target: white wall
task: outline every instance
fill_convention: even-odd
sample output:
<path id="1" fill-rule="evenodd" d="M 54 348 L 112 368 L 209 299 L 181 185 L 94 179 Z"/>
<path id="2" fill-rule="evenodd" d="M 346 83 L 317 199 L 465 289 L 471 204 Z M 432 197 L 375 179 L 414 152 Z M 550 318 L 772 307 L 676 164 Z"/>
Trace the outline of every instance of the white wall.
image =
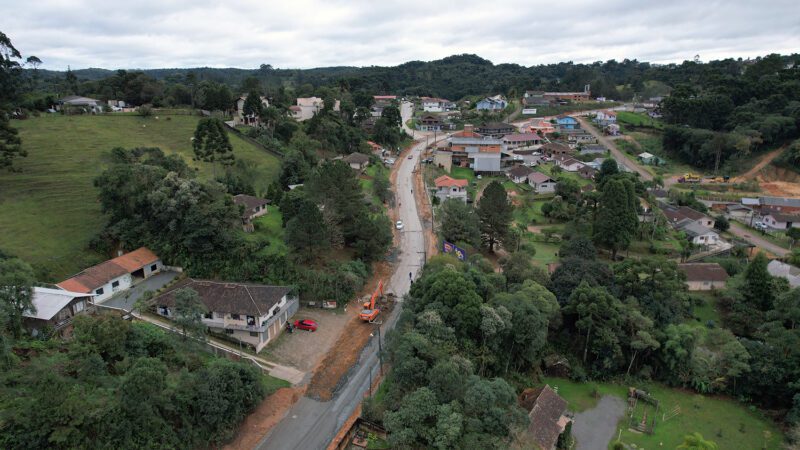
<path id="1" fill-rule="evenodd" d="M 115 293 L 129 288 L 132 283 L 132 278 L 130 274 L 126 274 L 112 280 L 108 283 L 92 292 L 95 297 L 95 302 L 101 302 L 111 297 Z M 102 294 L 97 291 L 102 288 Z M 119 283 L 115 288 L 114 283 Z"/>

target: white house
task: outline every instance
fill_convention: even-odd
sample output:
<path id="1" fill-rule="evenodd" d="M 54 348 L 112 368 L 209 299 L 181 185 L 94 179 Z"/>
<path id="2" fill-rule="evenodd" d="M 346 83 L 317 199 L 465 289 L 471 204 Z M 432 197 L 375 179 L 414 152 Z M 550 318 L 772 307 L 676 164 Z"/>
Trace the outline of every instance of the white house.
<path id="1" fill-rule="evenodd" d="M 581 168 L 585 167 L 585 164 L 573 158 L 563 155 L 553 157 L 554 165 L 560 167 L 565 171 L 570 172 L 578 172 Z"/>
<path id="2" fill-rule="evenodd" d="M 463 179 L 455 179 L 446 175 L 443 175 L 435 179 L 434 183 L 436 188 L 435 195 L 437 197 L 442 201 L 452 198 L 458 199 L 466 203 L 467 199 L 467 189 L 468 181 Z"/>
<path id="3" fill-rule="evenodd" d="M 236 113 L 234 116 L 234 123 L 236 124 L 253 125 L 259 122 L 260 118 L 254 114 L 244 114 L 244 106 L 248 94 L 242 94 L 236 99 L 235 103 Z M 264 96 L 260 96 L 260 102 L 263 108 L 269 107 L 269 100 Z"/>
<path id="4" fill-rule="evenodd" d="M 479 110 L 497 111 L 505 109 L 509 105 L 505 98 L 501 95 L 496 95 L 494 96 L 485 98 L 479 101 L 476 106 L 476 109 Z"/>
<path id="5" fill-rule="evenodd" d="M 316 114 L 324 108 L 324 99 L 317 97 L 310 97 L 306 98 L 297 98 L 295 108 L 290 108 L 293 118 L 299 121 L 304 121 L 312 118 Z M 340 100 L 336 100 L 333 109 L 335 111 L 340 111 Z"/>
<path id="6" fill-rule="evenodd" d="M 719 235 L 716 231 L 710 229 L 691 221 L 688 221 L 679 227 L 680 230 L 684 232 L 691 242 L 696 245 L 703 245 L 712 246 L 721 242 Z"/>
<path id="7" fill-rule="evenodd" d="M 94 302 L 101 302 L 111 297 L 114 293 L 126 290 L 132 286 L 137 280 L 144 279 L 162 270 L 163 264 L 158 256 L 144 246 L 134 251 L 85 269 L 74 276 L 57 284 L 61 288 L 69 291 L 94 295 Z"/>
<path id="8" fill-rule="evenodd" d="M 534 172 L 534 170 L 526 166 L 522 165 L 511 169 L 506 173 L 507 177 L 512 181 L 517 184 L 526 183 L 530 174 Z"/>
<path id="9" fill-rule="evenodd" d="M 212 332 L 219 333 L 253 347 L 257 353 L 261 350 L 284 329 L 286 323 L 295 313 L 299 307 L 299 299 L 292 295 L 289 287 L 215 281 L 186 278 L 172 286 L 166 291 L 153 299 L 158 314 L 170 318 L 175 318 L 175 292 L 184 288 L 190 288 L 197 292 L 207 312 L 201 320 Z"/>
<path id="10" fill-rule="evenodd" d="M 27 310 L 23 313 L 25 327 L 30 331 L 33 336 L 37 336 L 46 326 L 58 331 L 69 323 L 73 317 L 85 311 L 92 303 L 92 294 L 87 293 L 71 292 L 66 290 L 35 287 L 33 289 L 32 303 L 35 308 L 35 312 Z"/>
<path id="11" fill-rule="evenodd" d="M 767 267 L 768 271 L 772 276 L 784 278 L 789 282 L 790 287 L 794 288 L 796 287 L 800 287 L 800 269 L 789 264 L 784 263 L 777 260 L 771 260 Z"/>
<path id="12" fill-rule="evenodd" d="M 548 176 L 540 172 L 533 172 L 527 176 L 528 183 L 534 190 L 537 194 L 554 193 L 557 184 L 555 180 Z"/>
<path id="13" fill-rule="evenodd" d="M 429 97 L 422 97 L 421 102 L 423 111 L 428 112 L 443 112 L 448 111 L 456 107 L 454 103 L 446 99 Z"/>
<path id="14" fill-rule="evenodd" d="M 790 228 L 800 228 L 800 215 L 787 214 L 775 211 L 771 211 L 762 216 L 762 222 L 772 229 L 781 230 L 787 230 Z"/>
<path id="15" fill-rule="evenodd" d="M 711 290 L 724 288 L 729 277 L 723 267 L 716 263 L 686 263 L 678 265 L 678 269 L 686 275 L 686 283 L 688 290 L 692 291 L 701 290 Z"/>
<path id="16" fill-rule="evenodd" d="M 596 115 L 594 121 L 599 124 L 605 126 L 609 125 L 613 123 L 614 125 L 617 121 L 617 115 L 614 111 L 608 110 L 600 110 Z"/>

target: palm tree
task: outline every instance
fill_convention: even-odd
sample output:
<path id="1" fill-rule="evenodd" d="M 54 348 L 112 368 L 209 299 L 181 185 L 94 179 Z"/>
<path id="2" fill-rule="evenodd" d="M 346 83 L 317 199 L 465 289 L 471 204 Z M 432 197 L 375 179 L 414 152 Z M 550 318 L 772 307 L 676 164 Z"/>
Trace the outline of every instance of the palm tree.
<path id="1" fill-rule="evenodd" d="M 699 432 L 695 432 L 684 436 L 683 443 L 676 448 L 682 450 L 718 450 L 718 445 L 714 442 L 709 440 L 705 440 Z"/>

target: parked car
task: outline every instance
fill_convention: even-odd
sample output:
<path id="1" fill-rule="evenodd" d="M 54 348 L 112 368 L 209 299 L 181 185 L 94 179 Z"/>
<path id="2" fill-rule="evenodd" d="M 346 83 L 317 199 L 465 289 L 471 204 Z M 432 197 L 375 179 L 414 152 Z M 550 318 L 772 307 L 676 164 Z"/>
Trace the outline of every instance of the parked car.
<path id="1" fill-rule="evenodd" d="M 294 327 L 301 330 L 305 330 L 313 332 L 317 330 L 319 324 L 313 320 L 307 319 L 302 319 L 294 321 Z"/>
<path id="2" fill-rule="evenodd" d="M 404 227 L 404 225 L 402 221 L 400 220 L 396 222 L 396 229 L 398 230 L 402 230 Z"/>
<path id="3" fill-rule="evenodd" d="M 410 160 L 411 159 L 413 159 L 413 155 L 409 154 L 410 155 L 406 158 Z"/>
<path id="4" fill-rule="evenodd" d="M 761 231 L 766 231 L 768 227 L 764 223 L 759 221 L 754 224 L 754 228 Z"/>

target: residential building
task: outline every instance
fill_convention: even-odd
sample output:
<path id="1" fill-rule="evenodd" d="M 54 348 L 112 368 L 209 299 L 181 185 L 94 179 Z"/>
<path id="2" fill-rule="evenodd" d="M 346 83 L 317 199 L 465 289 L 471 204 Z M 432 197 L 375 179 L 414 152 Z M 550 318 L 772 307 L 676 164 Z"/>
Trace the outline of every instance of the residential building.
<path id="1" fill-rule="evenodd" d="M 693 221 L 685 221 L 676 228 L 679 230 L 684 232 L 689 240 L 694 244 L 697 245 L 713 246 L 721 242 L 720 238 L 718 233 L 712 229 L 708 228 Z"/>
<path id="2" fill-rule="evenodd" d="M 144 246 L 136 250 L 88 268 L 56 285 L 61 288 L 68 291 L 94 295 L 94 302 L 101 302 L 109 298 L 117 292 L 126 290 L 138 280 L 147 278 L 163 269 L 163 264 L 158 256 Z"/>
<path id="3" fill-rule="evenodd" d="M 546 92 L 542 94 L 543 98 L 553 103 L 585 102 L 591 100 L 590 86 L 586 85 L 583 92 Z"/>
<path id="4" fill-rule="evenodd" d="M 800 228 L 800 214 L 789 214 L 778 211 L 768 210 L 765 215 L 762 211 L 762 223 L 775 230 L 787 230 L 791 228 Z"/>
<path id="5" fill-rule="evenodd" d="M 710 228 L 714 226 L 714 219 L 713 219 L 705 214 L 695 210 L 686 206 L 677 207 L 669 205 L 662 206 L 662 211 L 670 222 L 674 226 L 684 221 L 688 220 L 704 227 Z"/>
<path id="6" fill-rule="evenodd" d="M 774 197 L 760 197 L 758 205 L 763 214 L 768 211 L 776 211 L 786 213 L 800 213 L 800 198 Z"/>
<path id="7" fill-rule="evenodd" d="M 678 265 L 678 269 L 686 275 L 686 283 L 688 290 L 692 291 L 703 290 L 712 290 L 724 288 L 729 277 L 727 273 L 723 267 L 716 263 L 687 263 Z"/>
<path id="8" fill-rule="evenodd" d="M 201 320 L 211 332 L 223 334 L 230 338 L 253 347 L 257 353 L 261 350 L 284 329 L 285 324 L 295 313 L 299 306 L 299 298 L 291 293 L 290 287 L 202 280 L 186 278 L 173 285 L 160 295 L 153 299 L 158 314 L 168 318 L 174 319 L 176 315 L 175 306 L 175 297 L 177 290 L 190 288 L 196 291 L 207 312 Z"/>
<path id="9" fill-rule="evenodd" d="M 582 130 L 578 130 L 581 132 L 575 133 L 571 133 L 567 135 L 567 139 L 568 145 L 572 148 L 576 148 L 584 145 L 597 143 L 597 139 L 591 134 Z"/>
<path id="10" fill-rule="evenodd" d="M 568 146 L 555 142 L 551 142 L 544 145 L 538 150 L 549 157 L 564 156 L 569 156 L 574 154 L 576 152 Z"/>
<path id="11" fill-rule="evenodd" d="M 477 133 L 485 137 L 489 137 L 500 138 L 508 134 L 514 133 L 516 129 L 513 125 L 505 123 L 497 122 L 491 122 L 489 123 L 485 123 L 475 129 Z"/>
<path id="12" fill-rule="evenodd" d="M 443 128 L 443 121 L 438 117 L 434 115 L 425 115 L 418 120 L 417 124 L 417 128 L 421 131 L 441 131 Z"/>
<path id="13" fill-rule="evenodd" d="M 455 179 L 447 175 L 443 175 L 435 179 L 434 183 L 436 188 L 435 196 L 439 198 L 441 202 L 451 198 L 458 199 L 466 203 L 467 199 L 467 192 L 468 180 L 462 179 Z"/>
<path id="14" fill-rule="evenodd" d="M 367 167 L 369 164 L 370 159 L 369 156 L 358 152 L 354 152 L 344 157 L 343 161 L 348 164 L 351 168 L 355 170 L 360 171 Z"/>
<path id="15" fill-rule="evenodd" d="M 534 146 L 540 145 L 543 139 L 536 133 L 511 133 L 503 136 L 502 140 L 505 145 L 506 149 L 512 150 L 513 149 Z"/>
<path id="16" fill-rule="evenodd" d="M 604 133 L 611 136 L 616 136 L 621 134 L 621 132 L 619 124 L 613 123 L 604 127 Z"/>
<path id="17" fill-rule="evenodd" d="M 542 119 L 533 119 L 527 126 L 531 132 L 538 133 L 541 135 L 550 134 L 555 132 L 555 125 L 548 120 Z"/>
<path id="18" fill-rule="evenodd" d="M 528 175 L 528 183 L 534 190 L 538 194 L 544 194 L 551 193 L 555 192 L 557 182 L 549 176 L 544 174 L 540 172 L 534 172 Z"/>
<path id="19" fill-rule="evenodd" d="M 476 107 L 477 110 L 500 111 L 504 110 L 508 105 L 508 103 L 505 98 L 501 95 L 497 95 L 492 97 L 487 97 L 477 102 Z"/>
<path id="20" fill-rule="evenodd" d="M 443 112 L 452 110 L 456 107 L 455 103 L 449 100 L 440 98 L 426 97 L 421 97 L 421 103 L 423 111 L 428 112 Z"/>
<path id="21" fill-rule="evenodd" d="M 63 108 L 67 112 L 73 112 L 95 114 L 103 113 L 105 107 L 104 103 L 98 100 L 91 98 L 72 95 L 70 96 L 66 96 L 56 101 L 56 110 L 60 112 Z"/>
<path id="22" fill-rule="evenodd" d="M 567 130 L 580 128 L 578 121 L 573 117 L 563 115 L 556 118 L 556 121 L 559 129 L 562 130 L 566 129 Z"/>
<path id="23" fill-rule="evenodd" d="M 553 161 L 555 166 L 560 167 L 567 172 L 578 172 L 581 168 L 586 167 L 584 163 L 569 156 L 565 155 L 559 155 L 553 157 Z"/>
<path id="24" fill-rule="evenodd" d="M 523 97 L 523 106 L 527 107 L 536 106 L 545 106 L 550 104 L 550 101 L 544 97 L 544 92 L 536 91 L 526 91 Z"/>
<path id="25" fill-rule="evenodd" d="M 93 295 L 89 293 L 73 292 L 61 289 L 52 289 L 34 286 L 31 300 L 36 312 L 27 311 L 23 312 L 23 323 L 33 336 L 37 336 L 47 328 L 51 329 L 55 332 L 61 332 L 70 322 L 73 317 L 86 311 L 92 304 Z"/>
<path id="26" fill-rule="evenodd" d="M 297 98 L 296 103 L 297 108 L 292 109 L 293 117 L 299 121 L 304 121 L 311 118 L 324 108 L 324 100 L 318 97 L 310 97 L 306 98 Z M 340 100 L 336 100 L 333 109 L 335 111 L 339 111 L 340 107 Z"/>
<path id="27" fill-rule="evenodd" d="M 526 183 L 530 174 L 534 172 L 534 170 L 526 166 L 522 165 L 513 168 L 509 170 L 506 174 L 509 179 L 515 183 L 519 184 Z"/>
<path id="28" fill-rule="evenodd" d="M 518 399 L 518 405 L 528 413 L 529 425 L 527 429 L 527 434 L 531 438 L 536 449 L 547 450 L 555 450 L 560 436 L 572 419 L 566 415 L 567 407 L 567 402 L 556 393 L 549 385 L 538 388 L 530 388 L 523 390 Z"/>
<path id="29" fill-rule="evenodd" d="M 666 162 L 657 156 L 647 152 L 644 152 L 637 155 L 637 158 L 642 164 L 647 165 L 659 166 L 664 164 Z"/>
<path id="30" fill-rule="evenodd" d="M 600 170 L 601 166 L 605 159 L 603 158 L 596 158 L 593 160 L 585 163 L 586 166 L 591 168 L 595 170 Z"/>
<path id="31" fill-rule="evenodd" d="M 454 134 L 448 138 L 449 145 L 449 149 L 452 153 L 452 163 L 458 166 L 471 168 L 477 173 L 496 173 L 501 172 L 501 151 L 503 147 L 503 142 L 499 139 L 484 137 L 476 133 L 472 125 L 466 124 L 463 131 Z"/>
<path id="32" fill-rule="evenodd" d="M 777 260 L 773 260 L 768 263 L 767 269 L 771 276 L 783 278 L 787 280 L 791 288 L 800 287 L 800 269 L 789 264 L 781 262 Z"/>
<path id="33" fill-rule="evenodd" d="M 753 208 L 740 204 L 733 203 L 726 206 L 726 211 L 731 218 L 737 219 L 741 221 L 748 220 L 754 216 L 754 212 Z"/>
<path id="34" fill-rule="evenodd" d="M 595 122 L 602 126 L 606 126 L 613 123 L 617 123 L 617 116 L 616 112 L 609 110 L 604 110 L 597 112 L 597 113 L 594 119 Z"/>
<path id="35" fill-rule="evenodd" d="M 234 103 L 235 113 L 233 118 L 236 125 L 242 124 L 245 125 L 257 125 L 260 121 L 260 117 L 256 114 L 245 114 L 244 110 L 244 106 L 248 94 L 243 94 L 238 97 Z M 260 96 L 260 102 L 263 108 L 269 107 L 269 102 L 266 96 Z"/>
<path id="36" fill-rule="evenodd" d="M 253 220 L 257 217 L 267 214 L 268 211 L 267 206 L 269 204 L 269 200 L 245 194 L 238 194 L 233 197 L 234 204 L 242 206 L 242 211 L 241 216 L 243 230 L 246 232 L 253 232 L 254 230 Z"/>

